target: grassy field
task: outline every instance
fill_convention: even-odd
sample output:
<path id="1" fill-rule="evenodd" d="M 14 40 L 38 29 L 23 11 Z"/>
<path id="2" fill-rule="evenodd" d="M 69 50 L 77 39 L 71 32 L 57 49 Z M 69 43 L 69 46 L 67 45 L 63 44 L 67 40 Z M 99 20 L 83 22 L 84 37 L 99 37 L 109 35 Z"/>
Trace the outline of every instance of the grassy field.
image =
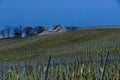
<path id="1" fill-rule="evenodd" d="M 108 48 L 112 54 L 117 55 L 115 54 L 119 55 L 120 51 L 120 29 L 118 28 L 111 28 L 109 29 L 100 29 L 82 30 L 70 32 L 66 32 L 58 34 L 45 36 L 33 36 L 25 38 L 19 39 L 12 39 L 0 40 L 0 60 L 1 64 L 3 62 L 24 61 L 28 61 L 29 62 L 39 60 L 40 63 L 46 62 L 46 58 L 47 59 L 49 55 L 53 55 L 52 56 L 56 61 L 62 59 L 71 58 L 69 57 L 76 56 L 86 54 L 86 55 L 89 54 L 93 55 L 96 53 L 105 53 Z M 82 57 L 81 57 L 81 59 L 86 59 Z"/>
<path id="2" fill-rule="evenodd" d="M 83 30 L 68 32 L 61 33 L 52 35 L 40 36 L 34 36 L 18 39 L 8 39 L 0 40 L 0 80 L 120 80 L 120 57 L 119 59 L 120 53 L 120 29 L 118 28 L 111 28 L 107 29 L 99 29 Z M 107 65 L 105 71 L 104 77 L 102 77 L 103 71 L 105 67 L 103 67 L 104 65 L 106 53 L 109 53 L 107 61 Z M 48 58 L 50 54 L 52 57 L 49 61 L 49 66 L 47 66 L 48 64 Z"/>

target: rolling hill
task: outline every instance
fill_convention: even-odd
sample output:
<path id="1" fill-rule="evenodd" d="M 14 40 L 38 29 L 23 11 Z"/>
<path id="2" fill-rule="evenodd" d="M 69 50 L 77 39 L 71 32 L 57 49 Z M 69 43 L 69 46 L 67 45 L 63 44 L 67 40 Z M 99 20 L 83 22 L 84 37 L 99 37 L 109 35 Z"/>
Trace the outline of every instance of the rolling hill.
<path id="1" fill-rule="evenodd" d="M 92 55 L 98 52 L 101 53 L 105 52 L 108 48 L 110 50 L 112 54 L 116 54 L 115 53 L 119 55 L 120 51 L 120 29 L 118 28 L 111 28 L 107 29 L 100 29 L 82 30 L 74 31 L 70 32 L 66 32 L 52 35 L 42 36 L 33 36 L 25 38 L 17 39 L 12 39 L 0 40 L 0 62 L 4 62 L 21 61 L 27 61 L 29 62 L 38 60 L 42 63 L 43 62 L 45 62 L 49 55 L 52 55 L 53 58 L 57 60 L 56 61 L 64 58 L 76 56 L 83 54 L 92 54 Z"/>

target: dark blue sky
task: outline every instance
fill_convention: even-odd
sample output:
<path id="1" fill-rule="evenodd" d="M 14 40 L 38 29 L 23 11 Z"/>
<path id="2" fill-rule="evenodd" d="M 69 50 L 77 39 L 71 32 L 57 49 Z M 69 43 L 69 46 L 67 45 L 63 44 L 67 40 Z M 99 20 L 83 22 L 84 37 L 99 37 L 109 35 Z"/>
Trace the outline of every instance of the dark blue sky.
<path id="1" fill-rule="evenodd" d="M 34 26 L 39 25 L 43 25 L 48 27 L 52 26 L 56 24 L 67 25 L 87 26 L 91 26 L 92 25 L 96 26 L 105 25 L 120 25 L 120 7 L 116 0 L 0 0 L 0 26 L 6 25 L 10 25 L 14 26 L 19 25 L 25 26 L 29 25 Z"/>

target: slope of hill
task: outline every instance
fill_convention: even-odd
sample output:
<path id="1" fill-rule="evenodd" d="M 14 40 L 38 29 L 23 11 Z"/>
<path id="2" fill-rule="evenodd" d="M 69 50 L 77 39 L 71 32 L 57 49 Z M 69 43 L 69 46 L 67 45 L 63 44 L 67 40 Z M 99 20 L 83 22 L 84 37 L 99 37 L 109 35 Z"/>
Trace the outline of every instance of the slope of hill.
<path id="1" fill-rule="evenodd" d="M 120 29 L 114 29 L 110 28 L 112 29 L 101 29 L 83 30 L 75 31 L 71 32 L 67 32 L 54 35 L 50 35 L 42 37 L 38 36 L 34 36 L 26 38 L 21 39 L 5 40 L 1 40 L 0 43 L 0 62 L 9 61 L 31 61 L 38 60 L 41 62 L 47 61 L 46 60 L 49 55 L 50 55 L 57 60 L 60 60 L 61 58 L 65 58 L 64 59 L 69 56 L 71 57 L 74 56 L 82 54 L 82 53 L 87 54 L 92 54 L 98 52 L 103 52 L 107 49 L 111 50 L 112 53 L 119 53 L 120 51 Z"/>

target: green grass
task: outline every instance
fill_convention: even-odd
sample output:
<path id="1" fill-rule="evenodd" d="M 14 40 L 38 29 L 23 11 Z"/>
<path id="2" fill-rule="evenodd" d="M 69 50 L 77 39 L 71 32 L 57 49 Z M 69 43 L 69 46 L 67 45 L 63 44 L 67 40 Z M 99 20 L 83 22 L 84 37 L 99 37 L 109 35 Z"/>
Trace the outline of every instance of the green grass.
<path id="1" fill-rule="evenodd" d="M 86 54 L 90 54 L 99 52 L 103 52 L 107 50 L 105 49 L 109 49 L 112 53 L 119 53 L 120 51 L 120 29 L 94 29 L 90 30 L 82 30 L 70 32 L 67 32 L 54 35 L 50 35 L 42 37 L 38 36 L 33 36 L 25 38 L 19 39 L 15 39 L 1 40 L 0 43 L 0 62 L 9 61 L 27 61 L 38 60 L 42 62 L 48 58 L 48 55 L 52 55 L 56 60 L 58 59 L 65 58 L 69 56 L 73 56 L 78 55 L 82 53 Z"/>

